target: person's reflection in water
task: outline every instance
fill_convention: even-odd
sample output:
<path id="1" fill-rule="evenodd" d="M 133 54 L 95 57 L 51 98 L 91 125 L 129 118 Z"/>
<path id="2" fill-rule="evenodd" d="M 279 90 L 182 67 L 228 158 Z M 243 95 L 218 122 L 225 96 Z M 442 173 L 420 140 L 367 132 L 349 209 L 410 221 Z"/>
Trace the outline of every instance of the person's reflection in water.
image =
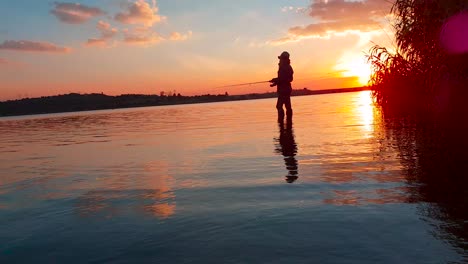
<path id="1" fill-rule="evenodd" d="M 277 142 L 275 151 L 283 156 L 288 173 L 286 176 L 286 182 L 291 183 L 295 182 L 298 178 L 298 162 L 295 157 L 297 153 L 297 145 L 294 137 L 292 125 L 292 121 L 289 117 L 286 124 L 281 120 L 278 121 L 279 129 L 279 138 L 275 138 L 276 143 Z"/>

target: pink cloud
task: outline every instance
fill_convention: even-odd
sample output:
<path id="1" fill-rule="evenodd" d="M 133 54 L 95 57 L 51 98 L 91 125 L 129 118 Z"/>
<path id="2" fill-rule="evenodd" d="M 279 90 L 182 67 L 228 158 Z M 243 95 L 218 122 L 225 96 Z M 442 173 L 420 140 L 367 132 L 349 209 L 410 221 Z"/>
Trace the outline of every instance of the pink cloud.
<path id="1" fill-rule="evenodd" d="M 8 64 L 10 62 L 8 60 L 1 58 L 0 59 L 0 65 Z"/>
<path id="2" fill-rule="evenodd" d="M 192 32 L 190 31 L 184 34 L 183 33 L 175 32 L 166 37 L 161 36 L 159 33 L 152 30 L 152 26 L 165 20 L 167 18 L 160 15 L 158 7 L 155 0 L 150 1 L 146 0 L 130 0 L 126 6 L 126 10 L 115 15 L 114 19 L 124 24 L 136 25 L 131 28 L 123 30 L 124 37 L 123 42 L 132 45 L 151 46 L 166 40 L 177 41 L 184 41 L 192 37 Z"/>
<path id="3" fill-rule="evenodd" d="M 115 15 L 115 20 L 125 24 L 138 24 L 143 25 L 149 27 L 153 26 L 154 24 L 165 20 L 165 17 L 158 14 L 159 10 L 156 4 L 156 1 L 153 0 L 153 6 L 152 6 L 144 0 L 135 0 L 135 2 L 129 3 L 126 12 L 122 12 Z"/>
<path id="4" fill-rule="evenodd" d="M 328 37 L 332 34 L 353 31 L 368 32 L 378 30 L 381 26 L 382 21 L 389 13 L 391 4 L 386 0 L 367 0 L 357 1 L 335 0 L 315 0 L 311 5 L 309 15 L 318 22 L 303 26 L 299 26 L 293 27 L 288 30 L 288 36 L 269 42 L 275 45 L 285 44 L 283 43 L 298 41 L 304 38 L 313 38 Z"/>
<path id="5" fill-rule="evenodd" d="M 118 32 L 118 29 L 114 28 L 112 28 L 110 24 L 106 22 L 102 21 L 99 21 L 97 25 L 97 29 L 99 30 L 101 34 L 101 38 L 91 38 L 84 44 L 87 46 L 102 46 L 100 47 L 108 46 L 108 41 L 115 37 Z"/>
<path id="6" fill-rule="evenodd" d="M 109 46 L 108 45 L 107 40 L 98 38 L 89 38 L 85 44 L 87 46 L 105 47 Z"/>
<path id="7" fill-rule="evenodd" d="M 55 7 L 50 12 L 57 17 L 61 21 L 65 23 L 74 24 L 80 24 L 85 22 L 92 18 L 105 14 L 102 10 L 98 8 L 85 6 L 78 3 L 68 3 L 54 2 Z"/>
<path id="8" fill-rule="evenodd" d="M 62 53 L 68 53 L 73 49 L 66 47 L 61 47 L 49 42 L 40 42 L 24 40 L 18 41 L 11 40 L 7 40 L 0 44 L 0 49 L 7 50 L 17 51 L 32 52 L 39 52 Z"/>
<path id="9" fill-rule="evenodd" d="M 101 33 L 102 38 L 107 39 L 112 38 L 118 33 L 118 29 L 114 28 L 112 28 L 110 24 L 103 21 L 99 21 L 97 25 L 97 28 Z"/>

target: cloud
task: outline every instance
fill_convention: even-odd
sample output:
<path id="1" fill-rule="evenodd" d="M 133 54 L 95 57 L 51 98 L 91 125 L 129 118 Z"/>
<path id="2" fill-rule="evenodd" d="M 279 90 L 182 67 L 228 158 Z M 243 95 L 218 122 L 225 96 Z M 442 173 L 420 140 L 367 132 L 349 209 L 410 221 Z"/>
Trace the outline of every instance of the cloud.
<path id="1" fill-rule="evenodd" d="M 84 44 L 87 46 L 99 46 L 103 47 L 105 46 L 109 46 L 108 42 L 116 36 L 118 32 L 118 29 L 114 28 L 108 23 L 103 21 L 99 21 L 97 25 L 97 29 L 99 30 L 101 34 L 101 38 L 91 38 Z"/>
<path id="2" fill-rule="evenodd" d="M 101 32 L 102 38 L 107 39 L 113 38 L 118 32 L 118 29 L 114 28 L 112 28 L 110 24 L 103 21 L 99 21 L 97 25 L 97 29 Z"/>
<path id="3" fill-rule="evenodd" d="M 286 6 L 282 8 L 281 11 L 284 12 L 292 11 L 294 8 L 293 6 Z"/>
<path id="4" fill-rule="evenodd" d="M 125 24 L 136 24 L 143 25 L 149 27 L 166 19 L 165 17 L 158 14 L 159 10 L 156 4 L 156 1 L 152 0 L 152 6 L 144 0 L 136 0 L 128 4 L 126 12 L 122 12 L 115 15 L 115 20 Z"/>
<path id="5" fill-rule="evenodd" d="M 137 45 L 148 46 L 156 44 L 166 39 L 164 39 L 164 38 L 157 33 L 148 28 L 144 27 L 139 27 L 132 30 L 127 30 L 129 29 L 124 30 L 124 42 L 131 45 Z"/>
<path id="6" fill-rule="evenodd" d="M 192 31 L 188 31 L 187 34 L 182 34 L 178 32 L 174 32 L 170 35 L 169 39 L 173 41 L 184 41 L 192 37 L 193 33 Z"/>
<path id="7" fill-rule="evenodd" d="M 271 44 L 269 45 L 277 46 L 289 43 L 296 42 L 300 41 L 301 39 L 301 38 L 294 36 L 287 36 L 274 40 L 265 42 L 267 43 L 265 44 Z M 256 47 L 259 45 L 254 45 L 254 43 L 252 43 L 248 46 L 252 47 Z"/>
<path id="8" fill-rule="evenodd" d="M 317 0 L 312 3 L 311 7 L 310 16 L 321 20 L 322 21 L 347 21 L 351 22 L 354 20 L 359 20 L 364 17 L 365 18 L 369 17 L 373 18 L 378 17 L 384 17 L 388 13 L 386 8 L 390 6 L 388 0 L 370 0 L 356 1 L 334 0 Z"/>
<path id="9" fill-rule="evenodd" d="M 128 44 L 135 45 L 149 46 L 160 42 L 164 40 L 165 39 L 155 33 L 154 34 L 148 35 L 126 35 L 124 39 L 124 42 Z"/>
<path id="10" fill-rule="evenodd" d="M 10 62 L 8 60 L 1 58 L 0 59 L 0 65 L 8 64 Z"/>
<path id="11" fill-rule="evenodd" d="M 307 9 L 308 8 L 300 7 L 286 6 L 281 8 L 281 12 L 285 13 L 289 12 L 302 13 L 306 11 Z"/>
<path id="12" fill-rule="evenodd" d="M 355 31 L 364 32 L 369 32 L 377 30 L 381 28 L 382 21 L 389 15 L 389 11 L 391 4 L 386 0 L 369 0 L 357 1 L 335 0 L 316 0 L 311 3 L 309 15 L 318 22 L 303 26 L 299 26 L 293 27 L 288 30 L 288 36 L 269 42 L 273 45 L 279 45 L 300 40 L 306 38 L 328 38 L 332 35 L 337 34 Z M 288 6 L 285 11 L 291 10 Z"/>
<path id="13" fill-rule="evenodd" d="M 65 23 L 72 24 L 80 24 L 85 22 L 92 18 L 105 14 L 102 10 L 98 8 L 85 6 L 78 3 L 72 3 L 54 2 L 54 8 L 50 12 L 54 15 L 61 21 Z"/>
<path id="14" fill-rule="evenodd" d="M 124 42 L 128 44 L 134 45 L 149 46 L 157 44 L 163 41 L 184 41 L 192 37 L 193 34 L 192 31 L 188 31 L 185 35 L 178 32 L 174 32 L 170 34 L 167 38 L 160 35 L 159 33 L 155 32 L 149 28 L 145 27 L 138 27 L 131 30 L 127 29 L 123 30 L 124 34 Z"/>
<path id="15" fill-rule="evenodd" d="M 85 44 L 87 46 L 104 47 L 110 46 L 108 44 L 108 43 L 106 39 L 96 38 L 89 38 Z"/>
<path id="16" fill-rule="evenodd" d="M 325 22 L 313 24 L 311 24 L 305 27 L 293 27 L 288 30 L 288 34 L 298 37 L 327 37 L 330 32 L 338 33 L 342 33 L 348 31 L 353 31 L 368 32 L 379 29 L 381 27 L 371 19 L 364 18 L 362 19 L 353 21 L 353 23 L 344 20 L 340 21 Z"/>
<path id="17" fill-rule="evenodd" d="M 66 47 L 61 47 L 49 42 L 40 42 L 24 40 L 16 41 L 12 40 L 8 40 L 0 44 L 0 50 L 24 51 L 25 52 L 38 52 L 61 53 L 66 53 L 71 51 L 73 49 Z"/>

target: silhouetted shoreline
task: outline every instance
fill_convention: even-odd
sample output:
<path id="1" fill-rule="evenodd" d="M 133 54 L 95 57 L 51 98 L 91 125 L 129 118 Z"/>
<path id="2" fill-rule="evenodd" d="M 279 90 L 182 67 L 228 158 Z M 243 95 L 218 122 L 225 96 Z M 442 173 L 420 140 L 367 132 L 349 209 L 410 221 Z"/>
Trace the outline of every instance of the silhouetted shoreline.
<path id="1" fill-rule="evenodd" d="M 276 92 L 269 92 L 267 93 L 256 93 L 240 95 L 233 95 L 223 94 L 213 95 L 209 94 L 192 96 L 172 95 L 168 96 L 164 95 L 152 95 L 130 94 L 115 96 L 95 93 L 91 94 L 84 94 L 72 93 L 63 95 L 51 96 L 36 98 L 28 98 L 16 100 L 12 100 L 0 102 L 0 117 L 26 115 L 86 111 L 124 108 L 187 104 L 204 103 L 230 101 L 263 99 L 276 97 Z M 293 90 L 292 96 L 301 96 L 322 94 L 352 92 L 370 90 L 370 87 L 356 87 L 354 88 L 347 88 L 320 90 L 310 90 L 306 88 L 299 90 Z"/>

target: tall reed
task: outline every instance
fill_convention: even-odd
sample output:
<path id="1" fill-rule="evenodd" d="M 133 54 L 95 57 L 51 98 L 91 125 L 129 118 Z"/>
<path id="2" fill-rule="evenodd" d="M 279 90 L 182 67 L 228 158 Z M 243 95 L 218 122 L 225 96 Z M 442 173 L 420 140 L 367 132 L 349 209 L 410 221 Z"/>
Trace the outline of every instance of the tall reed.
<path id="1" fill-rule="evenodd" d="M 396 0 L 390 10 L 396 21 L 393 25 L 395 35 L 396 51 L 392 52 L 384 47 L 376 45 L 370 51 L 367 58 L 372 68 L 372 73 L 369 84 L 372 88 L 374 97 L 379 104 L 384 105 L 396 103 L 422 102 L 429 105 L 437 93 L 441 83 L 448 78 L 455 79 L 466 78 L 468 71 L 466 60 L 466 55 L 450 55 L 440 46 L 440 33 L 447 19 L 456 14 L 468 9 L 468 0 Z"/>

